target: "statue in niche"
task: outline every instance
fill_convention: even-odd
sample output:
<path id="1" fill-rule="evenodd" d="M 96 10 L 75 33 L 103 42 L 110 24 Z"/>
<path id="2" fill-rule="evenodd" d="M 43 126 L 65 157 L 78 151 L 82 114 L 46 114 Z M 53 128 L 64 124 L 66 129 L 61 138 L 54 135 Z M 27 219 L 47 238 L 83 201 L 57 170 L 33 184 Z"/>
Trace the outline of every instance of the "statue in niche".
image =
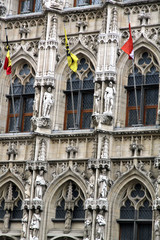
<path id="1" fill-rule="evenodd" d="M 91 175 L 88 182 L 87 183 L 88 186 L 87 191 L 88 198 L 93 198 L 94 197 L 94 193 L 95 179 L 94 173 L 92 169 L 90 170 L 91 174 Z"/>
<path id="2" fill-rule="evenodd" d="M 42 199 L 43 193 L 43 188 L 46 184 L 46 180 L 45 182 L 43 175 L 43 170 L 41 170 L 39 174 L 37 176 L 35 182 L 35 198 L 38 199 Z"/>
<path id="3" fill-rule="evenodd" d="M 105 94 L 104 93 L 105 107 L 104 106 L 105 111 L 103 112 L 107 113 L 112 114 L 113 108 L 113 104 L 114 96 L 116 93 L 116 91 L 114 87 L 112 82 L 109 82 L 109 86 L 106 87 Z"/>
<path id="4" fill-rule="evenodd" d="M 25 198 L 28 199 L 30 198 L 30 194 L 31 182 L 31 174 L 29 171 L 29 175 L 28 178 L 25 183 Z"/>
<path id="5" fill-rule="evenodd" d="M 3 221 L 4 221 L 3 228 L 3 232 L 8 232 L 9 230 L 9 224 L 10 218 L 10 214 L 9 210 L 6 210 L 6 213 L 5 213 Z"/>
<path id="6" fill-rule="evenodd" d="M 30 233 L 30 237 L 31 235 L 30 239 L 35 239 L 37 240 L 38 238 L 38 234 L 40 226 L 40 223 L 41 219 L 40 214 L 38 209 L 36 209 L 35 212 L 32 217 L 31 221 L 30 228 L 32 231 Z"/>
<path id="7" fill-rule="evenodd" d="M 84 226 L 84 238 L 82 239 L 86 240 L 90 240 L 91 239 L 92 225 L 92 216 L 90 211 L 88 211 L 88 215 L 85 221 Z"/>
<path id="8" fill-rule="evenodd" d="M 22 239 L 25 238 L 26 238 L 27 229 L 28 221 L 28 215 L 27 210 L 24 209 L 23 212 L 22 225 Z"/>
<path id="9" fill-rule="evenodd" d="M 43 117 L 48 118 L 50 118 L 50 111 L 52 106 L 54 102 L 52 91 L 51 87 L 48 87 L 47 91 L 44 93 L 43 100 L 43 106 L 42 113 Z"/>
<path id="10" fill-rule="evenodd" d="M 99 196 L 97 197 L 102 198 L 106 198 L 108 194 L 108 190 L 107 187 L 108 189 L 108 184 L 109 180 L 106 174 L 106 169 L 102 169 L 102 174 L 101 172 L 98 179 L 99 191 Z"/>
<path id="11" fill-rule="evenodd" d="M 67 233 L 69 233 L 71 229 L 72 215 L 72 214 L 71 210 L 67 210 L 65 216 L 65 228 L 64 232 Z"/>
<path id="12" fill-rule="evenodd" d="M 94 94 L 95 102 L 95 107 L 94 114 L 99 114 L 100 113 L 100 109 L 101 97 L 101 88 L 100 90 L 101 87 L 98 83 L 97 89 Z"/>
<path id="13" fill-rule="evenodd" d="M 103 215 L 103 211 L 99 211 L 101 212 L 97 215 L 96 220 L 96 224 L 97 222 L 96 226 L 97 232 L 96 240 L 104 240 L 104 231 L 106 223 L 106 222 Z"/>
<path id="14" fill-rule="evenodd" d="M 33 111 L 35 116 L 38 117 L 39 109 L 39 101 L 40 99 L 39 90 L 36 86 L 35 91 L 35 98 L 33 107 Z"/>

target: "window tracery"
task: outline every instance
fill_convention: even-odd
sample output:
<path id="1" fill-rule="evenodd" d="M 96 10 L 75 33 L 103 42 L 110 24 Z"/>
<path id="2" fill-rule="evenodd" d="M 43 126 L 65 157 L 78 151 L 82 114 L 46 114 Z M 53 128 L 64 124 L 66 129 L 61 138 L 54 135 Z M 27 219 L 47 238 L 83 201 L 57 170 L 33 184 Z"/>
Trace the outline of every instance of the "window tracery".
<path id="1" fill-rule="evenodd" d="M 129 187 L 128 187 L 123 196 L 121 203 L 120 213 L 120 217 L 121 218 L 116 221 L 120 224 L 120 240 L 125 240 L 142 239 L 151 240 L 152 236 L 152 203 L 151 196 L 147 189 L 142 185 L 140 183 L 136 183 L 136 184 Z"/>
<path id="2" fill-rule="evenodd" d="M 19 0 L 19 8 L 18 12 L 22 14 L 33 12 L 40 12 L 42 8 L 41 1 L 42 0 Z"/>
<path id="3" fill-rule="evenodd" d="M 159 68 L 158 63 L 156 59 L 153 54 L 148 52 L 149 51 L 144 51 L 135 57 L 135 69 L 134 67 L 135 74 L 136 87 L 137 99 L 138 111 L 139 119 L 139 123 L 145 125 L 155 125 L 156 121 L 158 105 L 159 78 Z M 131 126 L 135 124 L 137 124 L 136 105 L 134 87 L 134 81 L 133 72 L 131 68 L 128 78 L 128 85 L 126 86 L 127 92 L 127 97 L 126 126 Z"/>
<path id="4" fill-rule="evenodd" d="M 11 85 L 9 95 L 6 96 L 9 100 L 8 112 L 7 127 L 6 132 L 10 132 L 14 131 L 14 126 L 16 121 L 16 128 L 17 131 L 26 131 L 24 132 L 30 131 L 31 125 L 30 119 L 31 119 L 33 112 L 34 89 L 33 87 L 34 85 L 34 79 L 35 73 L 33 69 L 29 64 L 25 63 L 24 63 L 19 66 L 13 72 L 13 95 L 14 101 L 15 117 L 15 121 L 14 120 L 14 114 L 12 96 Z"/>

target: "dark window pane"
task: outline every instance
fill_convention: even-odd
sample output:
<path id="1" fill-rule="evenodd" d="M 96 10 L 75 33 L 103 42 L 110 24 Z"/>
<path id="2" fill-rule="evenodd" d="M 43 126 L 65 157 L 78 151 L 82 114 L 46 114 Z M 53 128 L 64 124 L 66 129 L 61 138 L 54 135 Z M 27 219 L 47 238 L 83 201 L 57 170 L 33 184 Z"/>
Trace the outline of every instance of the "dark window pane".
<path id="1" fill-rule="evenodd" d="M 67 114 L 67 129 L 72 128 L 74 128 L 73 113 L 72 112 L 71 114 Z M 75 122 L 76 120 L 76 114 L 74 114 L 75 118 Z"/>
<path id="2" fill-rule="evenodd" d="M 135 211 L 133 206 L 131 206 L 131 203 L 128 199 L 125 203 L 125 206 L 122 206 L 120 210 L 120 219 L 134 219 L 134 211 Z"/>
<path id="3" fill-rule="evenodd" d="M 141 74 L 139 72 L 136 76 L 135 74 L 135 78 L 136 84 L 137 86 L 142 84 L 143 83 L 143 79 Z M 128 86 L 134 86 L 134 81 L 133 74 L 130 74 L 128 77 Z"/>
<path id="4" fill-rule="evenodd" d="M 120 240 L 133 240 L 133 224 L 126 223 L 128 224 L 124 223 L 126 224 L 120 224 Z"/>
<path id="5" fill-rule="evenodd" d="M 146 117 L 145 115 L 146 119 L 145 117 L 146 120 L 145 125 L 155 125 L 156 121 L 156 117 L 157 109 L 155 108 L 149 108 L 151 109 L 146 109 Z"/>
<path id="6" fill-rule="evenodd" d="M 73 215 L 73 219 L 75 219 L 79 218 L 84 219 L 85 215 L 84 209 L 83 206 L 83 201 L 80 199 L 78 202 L 78 206 L 75 206 L 74 208 Z"/>
<path id="7" fill-rule="evenodd" d="M 42 8 L 41 0 L 36 0 L 35 7 L 35 12 L 39 12 L 43 9 Z"/>
<path id="8" fill-rule="evenodd" d="M 145 104 L 148 105 L 158 105 L 158 88 L 156 89 L 147 89 L 145 92 Z"/>
<path id="9" fill-rule="evenodd" d="M 78 69 L 80 72 L 80 69 L 82 74 L 84 68 L 85 71 L 88 67 L 88 64 L 87 64 L 85 59 L 83 57 L 80 61 L 80 64 L 78 64 Z M 87 4 L 88 0 L 80 0 L 80 1 L 85 3 L 86 2 Z"/>
<path id="10" fill-rule="evenodd" d="M 145 63 L 148 64 L 151 62 L 151 58 L 149 57 L 147 52 L 146 52 L 142 54 L 142 58 L 139 59 L 138 64 L 141 65 Z"/>
<path id="11" fill-rule="evenodd" d="M 32 77 L 29 82 L 26 83 L 25 88 L 25 93 L 34 93 L 35 91 L 33 87 L 34 83 L 34 78 Z"/>
<path id="12" fill-rule="evenodd" d="M 140 184 L 136 184 L 135 187 L 135 189 L 131 192 L 131 196 L 134 198 L 138 196 L 138 197 L 142 198 L 144 196 L 144 192 L 141 188 L 141 185 Z"/>
<path id="13" fill-rule="evenodd" d="M 83 84 L 83 88 L 86 89 L 94 89 L 93 77 L 93 73 L 91 71 L 87 74 L 89 75 L 85 78 L 84 77 Z"/>
<path id="14" fill-rule="evenodd" d="M 138 240 L 151 240 L 152 238 L 152 225 L 150 224 L 141 224 L 139 225 L 138 226 Z"/>
<path id="15" fill-rule="evenodd" d="M 18 128 L 18 121 L 19 121 L 19 118 L 18 117 L 16 117 L 14 122 L 14 117 L 11 117 L 9 118 L 9 133 L 10 131 L 15 131 Z M 14 129 L 14 125 L 16 125 Z M 15 123 L 15 122 L 17 122 Z"/>
<path id="16" fill-rule="evenodd" d="M 89 94 L 83 94 L 83 109 L 92 109 L 93 107 L 93 94 L 91 93 L 87 93 Z"/>
<path id="17" fill-rule="evenodd" d="M 15 99 L 14 97 L 14 105 L 15 113 L 17 114 L 19 114 L 20 110 L 20 99 L 18 98 Z M 13 114 L 14 113 L 13 110 L 13 104 L 11 99 L 10 102 L 10 114 Z"/>
<path id="18" fill-rule="evenodd" d="M 89 113 L 83 113 L 82 126 L 83 129 L 89 129 L 90 128 L 91 120 L 92 112 L 87 112 Z"/>
<path id="19" fill-rule="evenodd" d="M 21 219 L 23 215 L 23 210 L 21 210 L 22 202 L 20 199 L 17 204 L 18 205 L 14 207 L 13 210 L 12 214 L 11 215 L 11 219 Z"/>
<path id="20" fill-rule="evenodd" d="M 1 203 L 0 208 L 0 219 L 4 219 L 3 218 L 5 214 L 4 205 L 5 204 L 4 199 Z"/>
<path id="21" fill-rule="evenodd" d="M 26 98 L 25 101 L 24 113 L 32 113 L 33 111 L 33 103 L 34 99 L 32 98 Z"/>
<path id="22" fill-rule="evenodd" d="M 139 208 L 139 219 L 152 219 L 152 208 L 153 207 L 149 206 L 149 202 L 150 201 L 146 200 L 143 205 L 143 206 Z"/>
<path id="23" fill-rule="evenodd" d="M 25 116 L 24 119 L 24 127 L 23 131 L 27 131 L 26 132 L 30 131 L 31 127 L 31 121 L 30 121 L 32 116 Z"/>
<path id="24" fill-rule="evenodd" d="M 128 106 L 136 106 L 135 97 L 135 91 L 133 90 L 134 91 L 129 91 L 128 93 L 129 95 Z M 140 90 L 136 90 L 137 97 L 137 101 L 138 107 L 140 105 L 141 91 Z"/>
<path id="25" fill-rule="evenodd" d="M 63 199 L 60 206 L 57 206 L 56 211 L 56 218 L 63 219 L 65 219 L 65 212 L 64 207 L 65 203 Z"/>
<path id="26" fill-rule="evenodd" d="M 72 102 L 72 98 L 71 95 L 68 95 L 67 98 L 67 110 L 73 110 Z M 73 96 L 74 104 L 74 110 L 78 109 L 77 108 L 78 98 L 78 94 L 74 94 Z"/>
<path id="27" fill-rule="evenodd" d="M 13 86 L 13 94 L 22 94 L 23 87 L 20 82 L 18 78 L 16 79 L 15 80 L 12 86 Z M 12 94 L 11 87 L 10 85 L 10 94 Z"/>
<path id="28" fill-rule="evenodd" d="M 29 66 L 26 64 L 25 63 L 22 69 L 21 69 L 19 73 L 21 76 L 26 75 L 27 76 L 30 72 Z M 31 3 L 31 0 L 27 1 L 24 2 L 28 2 L 28 4 L 28 6 L 30 1 Z"/>
<path id="29" fill-rule="evenodd" d="M 137 111 L 135 110 L 129 110 L 128 124 L 128 126 L 133 126 L 131 125 L 137 124 Z"/>

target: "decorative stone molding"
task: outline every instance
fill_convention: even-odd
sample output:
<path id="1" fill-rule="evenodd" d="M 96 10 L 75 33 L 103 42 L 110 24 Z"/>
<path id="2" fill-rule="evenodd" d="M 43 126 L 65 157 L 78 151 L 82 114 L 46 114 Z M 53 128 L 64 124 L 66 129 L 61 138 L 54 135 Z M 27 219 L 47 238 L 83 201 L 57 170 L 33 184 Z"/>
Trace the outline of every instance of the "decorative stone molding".
<path id="1" fill-rule="evenodd" d="M 159 156 L 155 158 L 154 161 L 154 167 L 160 169 L 160 156 Z"/>
<path id="2" fill-rule="evenodd" d="M 4 5 L 4 1 L 2 0 L 0 2 L 0 16 L 4 16 L 6 14 L 6 10 L 7 10 L 5 6 Z"/>
<path id="3" fill-rule="evenodd" d="M 113 116 L 106 113 L 102 114 L 93 114 L 92 117 L 92 121 L 95 126 L 98 126 L 100 124 L 108 125 L 112 125 Z"/>
<path id="4" fill-rule="evenodd" d="M 138 144 L 137 141 L 137 139 L 135 143 L 134 141 L 131 145 L 130 143 L 130 149 L 132 153 L 132 156 L 140 156 L 143 149 L 144 148 L 142 144 Z"/>
<path id="5" fill-rule="evenodd" d="M 9 156 L 9 160 L 15 160 L 17 153 L 18 155 L 18 150 L 16 149 L 16 145 L 12 142 L 7 150 L 7 155 Z"/>
<path id="6" fill-rule="evenodd" d="M 39 118 L 33 117 L 32 116 L 31 121 L 33 125 L 33 128 L 36 129 L 37 127 L 49 129 L 51 126 L 51 119 L 49 118 L 41 117 Z"/>
<path id="7" fill-rule="evenodd" d="M 91 198 L 87 198 L 89 199 L 86 199 L 84 205 L 84 209 L 90 209 L 94 210 L 99 209 L 103 210 L 102 209 L 106 211 L 108 211 L 108 200 L 106 199 L 99 199 L 95 200 Z"/>
<path id="8" fill-rule="evenodd" d="M 25 169 L 26 171 L 30 170 L 28 171 L 39 170 L 40 171 L 41 170 L 45 170 L 43 171 L 47 172 L 48 164 L 48 162 L 44 161 L 28 161 L 26 163 L 26 167 Z"/>
<path id="9" fill-rule="evenodd" d="M 44 204 L 42 200 L 40 199 L 33 199 L 31 202 L 29 199 L 25 199 L 24 201 L 23 199 L 22 205 L 22 209 L 29 209 L 27 210 L 34 209 L 40 209 L 42 212 L 44 205 Z"/>
<path id="10" fill-rule="evenodd" d="M 153 210 L 160 210 L 160 198 L 156 198 L 153 202 L 153 207 L 152 205 Z"/>
<path id="11" fill-rule="evenodd" d="M 88 160 L 88 168 L 94 168 L 92 169 L 101 168 L 107 168 L 105 169 L 110 170 L 110 166 L 111 162 L 110 159 L 96 159 L 92 158 Z"/>
<path id="12" fill-rule="evenodd" d="M 148 24 L 148 20 L 151 18 L 149 13 L 145 12 L 145 10 L 141 10 L 143 11 L 138 15 L 138 20 L 140 20 L 140 25 L 144 25 Z"/>
<path id="13" fill-rule="evenodd" d="M 87 22 L 79 21 L 76 23 L 76 27 L 78 28 L 78 32 L 80 33 L 86 31 L 87 29 L 88 23 Z"/>
<path id="14" fill-rule="evenodd" d="M 54 88 L 55 86 L 55 78 L 51 76 L 47 75 L 49 76 L 45 76 L 43 77 L 43 81 L 42 85 L 45 86 Z"/>
<path id="15" fill-rule="evenodd" d="M 72 140 L 71 142 L 71 146 L 70 144 L 67 148 L 66 146 L 67 157 L 70 158 L 75 158 L 76 154 L 78 151 L 78 146 L 77 148 Z"/>

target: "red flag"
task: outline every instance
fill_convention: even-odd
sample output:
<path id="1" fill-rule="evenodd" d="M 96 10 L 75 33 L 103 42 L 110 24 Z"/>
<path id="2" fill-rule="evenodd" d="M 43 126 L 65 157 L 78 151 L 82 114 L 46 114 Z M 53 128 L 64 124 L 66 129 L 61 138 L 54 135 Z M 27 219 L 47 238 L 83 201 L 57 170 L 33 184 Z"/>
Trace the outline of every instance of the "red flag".
<path id="1" fill-rule="evenodd" d="M 133 45 L 133 41 L 131 31 L 131 27 L 129 22 L 129 31 L 130 35 L 128 41 L 123 45 L 121 49 L 126 53 L 129 55 L 129 59 L 134 59 L 134 54 Z"/>
<path id="2" fill-rule="evenodd" d="M 6 70 L 6 73 L 7 75 L 11 74 L 11 62 L 9 50 L 8 48 L 7 54 L 5 60 L 4 66 L 4 70 Z"/>

